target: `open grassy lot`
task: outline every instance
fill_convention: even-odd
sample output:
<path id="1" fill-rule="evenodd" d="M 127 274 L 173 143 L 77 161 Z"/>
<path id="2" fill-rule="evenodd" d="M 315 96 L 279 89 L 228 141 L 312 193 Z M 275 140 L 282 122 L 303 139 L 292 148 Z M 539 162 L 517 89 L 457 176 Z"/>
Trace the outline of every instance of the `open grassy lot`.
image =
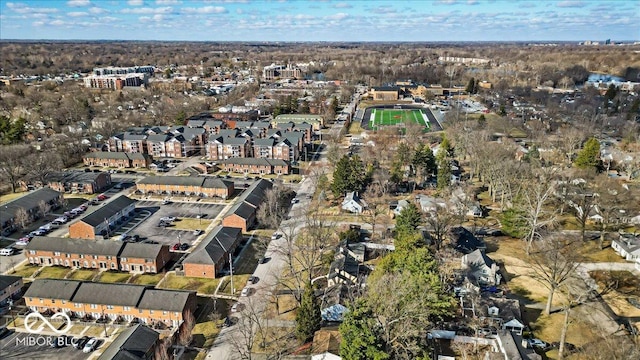
<path id="1" fill-rule="evenodd" d="M 98 274 L 98 270 L 84 269 L 78 269 L 69 274 L 67 278 L 69 279 L 76 280 L 91 280 Z"/>
<path id="2" fill-rule="evenodd" d="M 360 134 L 364 131 L 363 130 L 360 123 L 358 122 L 351 122 L 348 130 L 348 134 L 357 135 L 355 134 Z"/>
<path id="3" fill-rule="evenodd" d="M 640 317 L 640 310 L 631 304 L 627 299 L 634 299 L 640 301 L 640 279 L 633 273 L 626 271 L 594 271 L 589 273 L 597 283 L 600 290 L 604 292 L 602 297 L 617 315 L 627 317 Z"/>
<path id="4" fill-rule="evenodd" d="M 84 333 L 85 336 L 98 337 L 105 337 L 105 329 L 104 325 L 91 325 L 88 330 Z M 112 329 L 107 325 L 107 334 L 111 333 Z"/>
<path id="5" fill-rule="evenodd" d="M 148 274 L 136 275 L 130 282 L 130 283 L 143 285 L 153 285 L 155 286 L 164 276 L 163 272 L 158 274 Z"/>
<path id="6" fill-rule="evenodd" d="M 291 321 L 295 320 L 296 311 L 297 307 L 297 302 L 293 295 L 280 295 L 277 300 L 278 300 L 277 308 L 274 301 L 269 301 L 267 307 L 267 313 L 266 318 L 287 321 Z"/>
<path id="7" fill-rule="evenodd" d="M 9 274 L 12 275 L 19 276 L 25 278 L 31 277 L 40 267 L 36 265 L 26 264 L 15 268 L 15 272 Z"/>
<path id="8" fill-rule="evenodd" d="M 219 333 L 221 328 L 222 320 L 217 320 L 215 321 L 206 321 L 201 323 L 197 323 L 194 327 L 192 331 L 193 341 L 193 346 L 209 348 L 208 347 L 212 346 L 215 339 Z"/>
<path id="9" fill-rule="evenodd" d="M 27 192 L 17 192 L 15 193 L 9 193 L 1 195 L 0 196 L 0 204 L 4 204 L 5 203 L 16 199 L 29 193 Z"/>
<path id="10" fill-rule="evenodd" d="M 172 229 L 179 230 L 205 230 L 211 224 L 212 220 L 208 219 L 183 218 L 182 218 L 179 218 L 179 221 L 175 221 L 173 224 Z"/>
<path id="11" fill-rule="evenodd" d="M 250 275 L 246 274 L 238 275 L 233 274 L 233 285 L 236 290 L 237 295 L 245 286 Z M 224 278 L 219 290 L 220 293 L 224 293 L 231 294 L 231 277 L 229 276 Z"/>
<path id="12" fill-rule="evenodd" d="M 162 288 L 182 290 L 193 290 L 199 293 L 208 294 L 212 294 L 214 293 L 220 279 L 195 278 L 191 277 L 178 276 L 170 272 L 165 278 L 160 287 Z"/>
<path id="13" fill-rule="evenodd" d="M 96 280 L 97 282 L 114 283 L 125 283 L 131 276 L 131 274 L 127 273 L 118 272 L 104 271 Z"/>
<path id="14" fill-rule="evenodd" d="M 372 109 L 373 120 L 369 122 L 371 129 L 375 130 L 382 126 L 393 126 L 407 122 L 411 122 L 425 126 L 428 130 L 429 126 L 428 121 L 425 121 L 421 110 L 414 109 L 410 110 L 386 109 Z"/>
<path id="15" fill-rule="evenodd" d="M 54 279 L 64 279 L 67 274 L 71 271 L 69 268 L 54 266 L 48 266 L 43 268 L 41 272 L 35 277 L 45 279 L 47 278 Z"/>
<path id="16" fill-rule="evenodd" d="M 580 347 L 597 339 L 598 334 L 592 324 L 586 322 L 581 319 L 581 311 L 590 311 L 586 307 L 584 308 L 577 308 L 573 310 L 567 334 L 567 342 Z M 533 335 L 537 338 L 549 343 L 559 341 L 564 317 L 564 313 L 556 313 L 548 316 L 540 316 L 536 322 L 531 324 L 534 330 Z M 547 359 L 557 359 L 558 349 L 554 349 L 546 353 Z"/>
<path id="17" fill-rule="evenodd" d="M 616 253 L 611 246 L 611 241 L 605 240 L 603 244 L 603 249 L 600 249 L 598 245 L 598 241 L 589 241 L 584 244 L 582 253 L 585 257 L 587 262 L 613 262 L 626 263 L 627 261 Z"/>

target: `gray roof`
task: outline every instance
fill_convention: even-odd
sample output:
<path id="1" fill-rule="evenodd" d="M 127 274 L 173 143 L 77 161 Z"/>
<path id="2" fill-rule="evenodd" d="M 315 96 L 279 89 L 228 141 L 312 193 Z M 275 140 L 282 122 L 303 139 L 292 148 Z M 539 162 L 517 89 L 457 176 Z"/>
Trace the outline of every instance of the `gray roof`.
<path id="1" fill-rule="evenodd" d="M 148 154 L 142 153 L 126 153 L 127 157 L 132 160 L 141 159 L 146 159 L 150 157 Z"/>
<path id="2" fill-rule="evenodd" d="M 221 188 L 228 189 L 234 186 L 234 183 L 231 181 L 219 179 L 217 178 L 206 177 L 203 179 L 205 179 L 202 185 L 203 188 Z"/>
<path id="3" fill-rule="evenodd" d="M 128 160 L 127 153 L 121 152 L 92 152 L 85 155 L 83 156 L 86 158 L 106 159 L 127 160 Z"/>
<path id="4" fill-rule="evenodd" d="M 239 197 L 239 201 L 246 202 L 254 207 L 258 207 L 266 195 L 266 191 L 273 187 L 273 183 L 267 180 L 263 179 L 259 179 L 250 185 Z"/>
<path id="5" fill-rule="evenodd" d="M 126 207 L 132 204 L 135 204 L 136 201 L 129 198 L 123 195 L 105 204 L 101 207 L 95 211 L 86 215 L 79 220 L 94 227 L 95 227 Z"/>
<path id="6" fill-rule="evenodd" d="M 82 282 L 77 292 L 73 297 L 72 302 L 90 304 L 113 305 L 136 307 L 138 304 L 142 295 L 146 288 L 145 286 L 116 283 L 106 283 Z"/>
<path id="7" fill-rule="evenodd" d="M 491 267 L 495 262 L 490 258 L 482 251 L 479 249 L 477 249 L 466 255 L 466 265 L 470 267 L 480 267 L 484 265 Z"/>
<path id="8" fill-rule="evenodd" d="M 226 251 L 230 249 L 241 235 L 241 229 L 239 228 L 217 226 L 199 245 L 182 263 L 203 264 L 217 264 L 222 258 Z"/>
<path id="9" fill-rule="evenodd" d="M 57 172 L 49 174 L 45 179 L 49 182 L 76 183 L 90 183 L 96 181 L 97 178 L 106 173 L 102 172 L 98 172 L 70 171 L 65 172 Z"/>
<path id="10" fill-rule="evenodd" d="M 17 282 L 22 280 L 22 277 L 18 276 L 0 275 L 0 290 L 3 290 Z"/>
<path id="11" fill-rule="evenodd" d="M 255 208 L 248 204 L 244 202 L 238 202 L 229 210 L 229 214 L 233 214 L 237 215 L 243 219 L 249 219 L 255 212 Z"/>
<path id="12" fill-rule="evenodd" d="M 150 176 L 142 179 L 137 183 L 142 184 L 172 185 L 193 186 L 207 188 L 220 188 L 229 189 L 234 183 L 230 181 L 225 181 L 220 179 L 207 177 L 185 176 Z"/>
<path id="13" fill-rule="evenodd" d="M 168 290 L 160 289 L 147 289 L 142 296 L 137 307 L 143 309 L 182 312 L 185 308 L 189 297 L 195 295 L 195 292 L 189 291 Z"/>
<path id="14" fill-rule="evenodd" d="M 203 126 L 207 126 L 211 128 L 217 127 L 221 127 L 223 124 L 224 123 L 220 120 L 207 120 L 204 124 Z"/>
<path id="15" fill-rule="evenodd" d="M 127 258 L 137 258 L 152 259 L 156 259 L 161 250 L 164 245 L 158 244 L 132 243 L 124 243 L 124 247 L 120 253 L 120 257 Z"/>
<path id="16" fill-rule="evenodd" d="M 41 201 L 49 202 L 60 197 L 61 193 L 50 188 L 45 187 L 31 192 L 21 197 L 3 204 L 0 207 L 4 209 L 0 213 L 0 223 L 7 219 L 7 217 L 12 218 L 17 211 L 22 208 L 26 210 L 37 209 Z"/>
<path id="17" fill-rule="evenodd" d="M 253 122 L 251 121 L 236 121 L 236 128 L 250 128 L 253 126 Z"/>
<path id="18" fill-rule="evenodd" d="M 122 331 L 117 337 L 103 352 L 97 360 L 109 360 L 144 359 L 145 354 L 150 352 L 159 339 L 159 333 L 146 326 L 138 324 Z"/>
<path id="19" fill-rule="evenodd" d="M 226 159 L 218 161 L 219 163 L 226 164 L 252 165 L 263 166 L 285 166 L 287 165 L 286 161 L 279 159 L 255 158 L 229 158 L 231 159 Z"/>
<path id="20" fill-rule="evenodd" d="M 186 125 L 190 127 L 200 127 L 204 126 L 205 122 L 205 120 L 201 120 L 189 119 L 188 121 L 187 119 Z"/>
<path id="21" fill-rule="evenodd" d="M 28 250 L 51 251 L 56 252 L 74 254 L 100 255 L 109 256 L 118 256 L 124 243 L 108 240 L 94 240 L 67 238 L 35 236 L 24 249 Z"/>
<path id="22" fill-rule="evenodd" d="M 244 137 L 220 137 L 215 140 L 217 140 L 222 143 L 228 145 L 243 145 L 247 143 L 248 139 Z"/>
<path id="23" fill-rule="evenodd" d="M 142 134 L 132 133 L 127 132 L 123 134 L 122 138 L 123 140 L 134 141 L 141 141 L 146 139 L 147 137 L 147 135 L 146 134 Z"/>
<path id="24" fill-rule="evenodd" d="M 278 123 L 285 122 L 292 122 L 296 123 L 318 121 L 322 121 L 322 115 L 304 114 L 283 114 L 278 116 L 273 120 Z"/>
<path id="25" fill-rule="evenodd" d="M 235 129 L 221 129 L 217 135 L 225 137 L 232 137 L 232 138 L 236 137 L 239 132 Z"/>
<path id="26" fill-rule="evenodd" d="M 255 139 L 254 141 L 254 145 L 257 146 L 273 146 L 277 143 L 276 139 L 272 138 L 263 138 L 261 139 Z"/>
<path id="27" fill-rule="evenodd" d="M 154 134 L 152 135 L 148 135 L 147 140 L 147 141 L 156 142 L 165 142 L 174 136 L 167 134 Z"/>
<path id="28" fill-rule="evenodd" d="M 27 291 L 25 292 L 24 297 L 26 297 L 56 299 L 67 300 L 71 300 L 78 289 L 81 283 L 80 281 L 72 280 L 46 279 L 36 279 L 31 284 Z"/>

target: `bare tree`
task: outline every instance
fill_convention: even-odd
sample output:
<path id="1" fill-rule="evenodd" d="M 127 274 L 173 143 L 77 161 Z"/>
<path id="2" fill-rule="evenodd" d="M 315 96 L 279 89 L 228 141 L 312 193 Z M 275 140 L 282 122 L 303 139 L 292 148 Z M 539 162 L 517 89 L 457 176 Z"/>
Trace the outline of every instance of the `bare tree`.
<path id="1" fill-rule="evenodd" d="M 555 188 L 552 176 L 554 175 L 541 169 L 528 183 L 528 185 L 522 188 L 522 192 L 521 201 L 524 212 L 524 218 L 527 224 L 527 233 L 526 237 L 527 245 L 526 250 L 527 254 L 530 252 L 533 241 L 541 236 L 541 230 L 555 223 L 557 219 L 556 209 L 549 206 L 555 192 Z"/>
<path id="2" fill-rule="evenodd" d="M 42 152 L 37 152 L 32 154 L 27 157 L 28 165 L 28 177 L 37 181 L 44 186 L 46 185 L 48 177 L 51 173 L 62 170 L 63 164 L 59 154 L 54 151 L 44 151 Z"/>
<path id="3" fill-rule="evenodd" d="M 291 190 L 278 183 L 273 187 L 265 192 L 265 198 L 258 211 L 257 216 L 259 223 L 271 228 L 277 228 L 282 220 L 284 219 L 287 211 L 288 202 L 291 196 Z"/>
<path id="4" fill-rule="evenodd" d="M 11 186 L 12 192 L 16 192 L 18 182 L 25 173 L 26 164 L 25 159 L 31 151 L 31 147 L 24 145 L 8 145 L 0 147 L 0 177 L 9 182 Z"/>
<path id="5" fill-rule="evenodd" d="M 553 234 L 542 237 L 533 247 L 533 250 L 529 256 L 529 264 L 533 272 L 532 277 L 548 289 L 548 294 L 546 306 L 544 311 L 545 315 L 550 313 L 555 292 L 568 280 L 575 275 L 575 271 L 580 264 L 581 258 L 579 247 L 579 243 L 573 236 L 562 234 Z"/>
<path id="6" fill-rule="evenodd" d="M 190 344 L 193 337 L 192 334 L 193 327 L 195 326 L 195 318 L 193 314 L 190 310 L 186 310 L 183 321 L 180 327 L 180 331 L 178 337 L 178 341 L 181 345 L 186 346 Z"/>
<path id="7" fill-rule="evenodd" d="M 14 222 L 18 224 L 21 229 L 26 229 L 27 226 L 31 220 L 31 218 L 29 214 L 23 207 L 17 209 L 15 214 L 14 217 Z"/>
<path id="8" fill-rule="evenodd" d="M 38 204 L 38 208 L 42 217 L 46 217 L 49 213 L 51 209 L 51 205 L 43 200 L 41 200 Z"/>
<path id="9" fill-rule="evenodd" d="M 437 251 L 439 251 L 445 239 L 446 235 L 452 227 L 460 223 L 463 219 L 463 210 L 461 207 L 448 205 L 443 206 L 437 205 L 435 210 L 427 213 L 425 218 L 428 229 L 434 242 Z"/>

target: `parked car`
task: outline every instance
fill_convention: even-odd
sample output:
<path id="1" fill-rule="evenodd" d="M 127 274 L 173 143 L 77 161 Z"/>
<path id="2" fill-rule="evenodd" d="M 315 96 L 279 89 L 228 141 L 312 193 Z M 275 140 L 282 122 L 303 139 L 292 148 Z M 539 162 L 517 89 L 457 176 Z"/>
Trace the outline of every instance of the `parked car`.
<path id="1" fill-rule="evenodd" d="M 293 204 L 299 203 L 299 199 L 296 197 L 294 197 L 291 202 Z"/>
<path id="2" fill-rule="evenodd" d="M 7 248 L 0 249 L 0 255 L 3 256 L 10 256 L 15 254 L 16 250 L 15 248 L 11 247 L 5 247 Z"/>
<path id="3" fill-rule="evenodd" d="M 162 201 L 162 205 L 167 205 L 171 203 L 171 201 L 167 199 L 166 199 Z"/>
<path id="4" fill-rule="evenodd" d="M 53 337 L 51 340 L 50 347 L 55 348 L 60 348 L 64 346 L 66 342 L 66 338 L 64 336 L 61 336 L 57 337 Z"/>
<path id="5" fill-rule="evenodd" d="M 185 251 L 188 249 L 189 249 L 190 245 L 187 243 L 182 243 L 179 247 L 180 250 Z"/>
<path id="6" fill-rule="evenodd" d="M 265 264 L 268 260 L 268 258 L 266 257 L 261 257 L 258 262 L 260 263 L 258 264 Z"/>
<path id="7" fill-rule="evenodd" d="M 109 197 L 105 196 L 107 195 L 101 194 L 97 196 L 97 199 L 100 201 L 106 200 Z"/>
<path id="8" fill-rule="evenodd" d="M 196 216 L 197 220 L 198 219 L 204 218 L 208 215 L 205 213 L 201 213 Z"/>
<path id="9" fill-rule="evenodd" d="M 535 338 L 530 338 L 532 339 L 527 339 L 527 342 L 531 348 L 532 347 L 542 349 L 544 349 L 548 347 L 550 345 L 545 342 L 539 339 Z"/>
<path id="10" fill-rule="evenodd" d="M 172 222 L 176 220 L 176 217 L 170 216 L 166 217 L 163 217 L 159 220 L 162 222 Z"/>
<path id="11" fill-rule="evenodd" d="M 79 209 L 83 211 L 86 211 L 88 208 L 89 207 L 85 204 L 81 204 L 83 205 L 78 206 L 78 210 Z"/>
<path id="12" fill-rule="evenodd" d="M 274 232 L 271 237 L 271 240 L 276 240 L 280 237 L 280 233 L 276 232 Z"/>
<path id="13" fill-rule="evenodd" d="M 149 244 L 159 244 L 159 242 L 151 240 L 144 240 L 140 243 Z"/>
<path id="14" fill-rule="evenodd" d="M 10 330 L 5 326 L 1 326 L 0 329 L 0 338 L 2 338 L 6 336 L 10 333 Z"/>
<path id="15" fill-rule="evenodd" d="M 132 241 L 137 242 L 141 240 L 140 235 L 136 235 L 138 234 L 134 235 L 131 238 Z"/>
<path id="16" fill-rule="evenodd" d="M 14 244 L 20 246 L 25 246 L 29 244 L 30 240 L 30 238 L 26 237 L 22 237 Z"/>
<path id="17" fill-rule="evenodd" d="M 171 248 L 171 250 L 175 251 L 179 250 L 179 249 L 181 245 L 180 243 L 178 243 L 174 244 Z"/>
<path id="18" fill-rule="evenodd" d="M 76 349 L 83 349 L 85 345 L 90 339 L 88 336 L 84 336 L 80 338 L 73 338 L 71 342 Z"/>
<path id="19" fill-rule="evenodd" d="M 235 303 L 231 308 L 231 312 L 233 312 L 231 313 L 239 311 L 239 307 L 240 307 L 239 303 Z"/>
<path id="20" fill-rule="evenodd" d="M 222 326 L 224 327 L 228 327 L 232 325 L 233 325 L 233 321 L 231 317 L 226 317 L 223 322 Z"/>
<path id="21" fill-rule="evenodd" d="M 250 295 L 250 290 L 252 289 L 245 287 L 241 292 L 240 296 L 242 297 L 246 297 Z"/>
<path id="22" fill-rule="evenodd" d="M 118 190 L 123 189 L 123 185 L 120 183 L 119 183 L 115 185 L 114 186 L 113 188 Z"/>
<path id="23" fill-rule="evenodd" d="M 259 278 L 253 275 L 249 277 L 248 280 L 247 284 L 256 284 L 259 280 Z"/>
<path id="24" fill-rule="evenodd" d="M 90 338 L 84 346 L 83 349 L 83 353 L 89 353 L 95 350 L 98 344 L 98 339 L 96 338 Z"/>
<path id="25" fill-rule="evenodd" d="M 197 236 L 201 235 L 203 231 L 198 229 L 197 229 L 193 231 L 193 235 Z"/>

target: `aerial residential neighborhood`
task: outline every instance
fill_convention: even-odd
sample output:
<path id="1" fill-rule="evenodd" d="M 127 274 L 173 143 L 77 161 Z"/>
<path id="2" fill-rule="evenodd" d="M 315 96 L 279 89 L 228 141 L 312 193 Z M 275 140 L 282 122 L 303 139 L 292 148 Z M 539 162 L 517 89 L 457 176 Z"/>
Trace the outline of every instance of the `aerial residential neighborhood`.
<path id="1" fill-rule="evenodd" d="M 83 1 L 46 2 L 0 2 L 0 226 L 0 359 L 147 359 L 478 360 L 482 359 L 583 360 L 640 358 L 640 46 L 638 39 L 638 4 L 632 1 L 534 2 L 315 2 Z M 543 24 L 514 17 L 523 7 Z M 608 23 L 593 14 L 611 12 L 618 21 Z M 588 26 L 576 19 L 592 18 Z"/>

